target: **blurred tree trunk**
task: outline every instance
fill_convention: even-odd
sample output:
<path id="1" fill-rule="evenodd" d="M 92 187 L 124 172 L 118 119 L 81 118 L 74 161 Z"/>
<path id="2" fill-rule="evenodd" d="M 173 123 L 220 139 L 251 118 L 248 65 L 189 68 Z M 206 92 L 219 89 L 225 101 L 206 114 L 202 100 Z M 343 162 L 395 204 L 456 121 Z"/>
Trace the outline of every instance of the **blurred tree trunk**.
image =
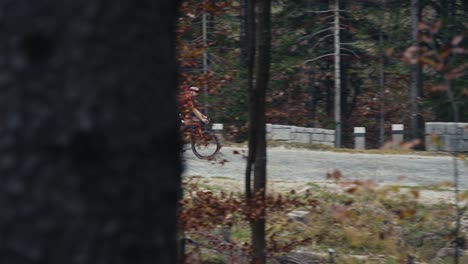
<path id="1" fill-rule="evenodd" d="M 247 65 L 248 56 L 247 51 L 247 45 L 248 43 L 247 38 L 247 34 L 248 28 L 247 30 L 248 17 L 247 19 L 248 13 L 248 0 L 242 0 L 241 2 L 240 15 L 240 21 L 239 19 L 240 27 L 240 41 L 239 41 L 241 52 L 240 60 L 241 68 L 241 74 L 245 74 L 245 71 L 242 71 L 243 67 L 246 67 Z"/>
<path id="2" fill-rule="evenodd" d="M 384 51 L 383 28 L 383 22 L 381 22 L 379 26 L 379 43 L 378 47 L 379 61 L 379 87 L 378 91 L 379 105 L 379 147 L 383 147 L 385 140 L 385 112 L 384 107 L 385 107 L 384 103 L 385 85 L 385 70 Z M 382 5 L 380 16 L 383 18 L 385 17 L 386 7 L 386 0 L 383 0 Z"/>
<path id="3" fill-rule="evenodd" d="M 88 264 L 92 263 L 113 264 L 176 263 L 176 205 L 179 195 L 181 168 L 179 158 L 178 125 L 176 106 L 176 72 L 173 37 L 177 0 L 157 1 L 151 0 L 129 1 L 120 0 L 108 1 L 83 0 L 79 1 L 14 1 L 0 0 L 2 15 L 0 75 L 1 94 L 0 99 L 0 263 Z"/>
<path id="4" fill-rule="evenodd" d="M 335 132 L 335 148 L 342 148 L 342 96 L 341 77 L 341 52 L 340 48 L 341 44 L 340 37 L 340 0 L 335 0 L 333 7 L 335 11 L 334 12 L 334 57 L 335 65 L 334 63 L 335 76 L 334 74 L 335 83 L 334 106 L 335 106 L 334 110 Z"/>
<path id="5" fill-rule="evenodd" d="M 345 56 L 341 55 L 340 64 L 340 78 L 341 88 L 340 86 L 341 94 L 340 98 L 341 118 L 341 146 L 345 146 L 345 142 L 353 142 L 354 139 L 351 133 L 348 133 L 352 128 L 349 123 L 349 118 L 352 114 L 353 110 L 353 104 L 350 102 L 354 99 L 351 96 L 352 83 L 351 76 L 351 62 L 349 58 Z M 353 42 L 352 36 L 348 30 L 340 30 L 340 49 L 350 49 L 352 48 L 342 43 L 348 43 Z M 349 2 L 345 1 L 341 1 L 339 6 L 339 10 L 348 10 Z M 350 19 L 350 15 L 345 12 L 340 12 L 339 16 L 346 20 Z"/>
<path id="6" fill-rule="evenodd" d="M 315 85 L 315 75 L 314 68 L 313 66 L 309 66 L 311 68 L 307 69 L 307 71 L 308 75 L 307 86 L 307 93 L 309 97 L 308 107 L 308 111 L 307 126 L 310 127 L 314 127 L 316 122 L 315 120 L 316 118 L 316 109 L 317 101 L 316 96 L 317 98 L 317 93 Z"/>
<path id="7" fill-rule="evenodd" d="M 245 176 L 245 194 L 247 199 L 252 198 L 252 182 L 251 178 L 252 174 L 252 168 L 255 163 L 257 144 L 257 139 L 256 135 L 258 134 L 257 127 L 258 123 L 256 109 L 256 89 L 254 86 L 254 69 L 256 49 L 255 50 L 256 42 L 256 35 L 255 12 L 256 0 L 245 0 L 244 23 L 245 37 L 243 46 L 245 50 L 243 55 L 245 56 L 242 67 L 247 70 L 240 70 L 246 72 L 246 77 L 249 101 L 248 110 L 249 121 L 248 140 L 248 155 Z"/>
<path id="8" fill-rule="evenodd" d="M 468 1 L 461 1 L 462 5 L 462 9 L 464 12 L 468 12 Z"/>
<path id="9" fill-rule="evenodd" d="M 423 129 L 423 122 L 422 117 L 420 111 L 420 100 L 423 95 L 422 78 L 422 71 L 420 63 L 415 63 L 410 66 L 411 75 L 410 94 L 411 103 L 410 118 L 410 135 L 411 139 L 422 139 L 424 133 Z M 420 14 L 421 6 L 419 0 L 411 0 L 411 38 L 414 46 L 418 46 L 418 24 L 420 20 Z"/>
<path id="10" fill-rule="evenodd" d="M 255 123 L 251 123 L 249 126 L 255 128 L 255 134 L 251 134 L 256 138 L 256 149 L 254 165 L 254 194 L 260 194 L 259 198 L 265 201 L 266 183 L 267 179 L 266 172 L 267 157 L 266 148 L 266 138 L 265 103 L 265 97 L 267 88 L 269 84 L 269 79 L 271 56 L 271 0 L 257 0 L 256 13 L 257 11 L 256 46 L 257 54 L 255 66 L 255 79 L 254 104 L 251 110 L 255 116 Z M 265 211 L 263 207 L 260 219 L 255 220 L 252 227 L 253 263 L 266 263 L 266 249 L 265 226 Z"/>
<path id="11" fill-rule="evenodd" d="M 316 122 L 316 111 L 317 93 L 315 83 L 315 70 L 314 72 L 315 66 L 313 65 L 308 67 L 306 70 L 307 78 L 307 93 L 309 97 L 308 107 L 307 126 L 310 127 L 314 127 Z M 312 11 L 315 4 L 315 0 L 307 0 L 305 4 L 307 9 Z M 308 46 L 311 50 L 314 45 L 312 38 L 308 38 Z M 306 16 L 312 19 L 315 13 L 309 12 Z"/>

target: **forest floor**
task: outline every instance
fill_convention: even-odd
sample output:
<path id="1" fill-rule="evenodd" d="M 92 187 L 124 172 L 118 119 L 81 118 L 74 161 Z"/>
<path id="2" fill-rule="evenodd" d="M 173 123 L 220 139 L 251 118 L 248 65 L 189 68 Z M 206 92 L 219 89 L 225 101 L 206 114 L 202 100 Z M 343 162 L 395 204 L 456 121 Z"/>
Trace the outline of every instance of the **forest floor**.
<path id="1" fill-rule="evenodd" d="M 446 153 L 432 153 L 401 150 L 374 150 L 368 151 L 340 150 L 318 146 L 308 147 L 291 144 L 270 144 L 267 153 L 267 192 L 285 194 L 293 191 L 299 195 L 308 192 L 319 197 L 337 197 L 332 199 L 338 199 L 342 194 L 346 196 L 352 187 L 358 185 L 363 190 L 369 187 L 378 194 L 386 188 L 392 190 L 387 198 L 396 200 L 398 204 L 405 205 L 407 199 L 419 203 L 418 213 L 428 215 L 425 219 L 437 216 L 433 222 L 442 227 L 435 229 L 424 222 L 415 221 L 407 224 L 404 229 L 415 229 L 406 235 L 423 239 L 426 233 L 437 238 L 434 243 L 415 250 L 421 254 L 420 263 L 453 263 L 453 261 L 441 262 L 427 260 L 453 251 L 446 240 L 447 235 L 441 234 L 454 224 L 452 218 L 442 219 L 436 218 L 454 213 L 437 213 L 440 208 L 452 208 L 454 203 L 454 172 L 458 173 L 463 204 L 468 196 L 468 163 L 463 156 L 457 160 L 457 170 L 454 169 L 454 158 Z M 208 161 L 196 158 L 190 150 L 186 151 L 183 156 L 185 170 L 183 174 L 185 180 L 192 178 L 196 180 L 202 189 L 216 192 L 237 193 L 239 197 L 243 196 L 247 149 L 244 144 L 231 144 L 223 147 L 215 160 Z M 396 252 L 390 253 L 385 251 L 375 250 L 373 254 L 361 252 L 358 257 L 371 258 L 376 254 L 395 256 Z M 339 250 L 349 256 L 355 252 L 355 248 L 344 243 Z M 462 229 L 464 234 L 468 234 L 468 217 L 465 213 L 462 219 Z M 373 262 L 359 260 L 345 263 L 397 263 L 381 259 Z M 354 226 L 347 226 L 344 233 L 337 232 L 337 239 L 346 236 L 347 228 L 361 230 Z M 325 221 L 321 230 L 327 234 L 327 221 Z M 381 246 L 386 247 L 392 244 L 387 241 Z M 365 247 L 381 243 L 374 241 Z M 331 175 L 339 175 L 338 179 L 328 177 Z M 387 209 L 375 208 L 376 212 Z M 310 252 L 324 252 L 314 250 Z M 362 217 L 368 213 L 363 212 Z M 314 232 L 318 232 L 316 227 Z"/>
<path id="2" fill-rule="evenodd" d="M 289 193 L 294 190 L 297 194 L 304 194 L 307 190 L 312 191 L 318 188 L 332 192 L 344 192 L 344 190 L 348 184 L 347 182 L 336 183 L 331 181 L 315 182 L 303 182 L 276 180 L 268 180 L 267 190 L 269 193 L 282 194 Z M 416 190 L 418 191 L 418 201 L 427 204 L 436 204 L 440 202 L 447 203 L 454 203 L 454 191 L 443 186 L 433 186 L 398 186 L 401 192 L 410 192 Z M 198 180 L 202 187 L 214 191 L 220 191 L 238 193 L 243 193 L 245 181 L 227 177 L 219 176 L 215 176 L 213 177 L 200 177 Z"/>

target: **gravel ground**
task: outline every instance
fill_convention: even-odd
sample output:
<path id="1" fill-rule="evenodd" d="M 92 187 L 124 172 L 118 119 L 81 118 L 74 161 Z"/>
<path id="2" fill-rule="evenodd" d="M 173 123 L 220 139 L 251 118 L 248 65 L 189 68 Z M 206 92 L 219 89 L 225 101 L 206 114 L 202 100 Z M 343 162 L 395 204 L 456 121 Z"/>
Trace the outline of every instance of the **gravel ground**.
<path id="1" fill-rule="evenodd" d="M 453 159 L 448 156 L 395 155 L 371 154 L 361 154 L 341 153 L 325 151 L 318 151 L 303 149 L 293 149 L 282 147 L 268 148 L 267 167 L 269 181 L 302 183 L 309 182 L 326 182 L 326 173 L 336 169 L 341 171 L 346 179 L 373 180 L 379 184 L 398 184 L 408 186 L 430 185 L 453 181 Z M 184 153 L 185 167 L 184 176 L 190 176 L 198 175 L 206 177 L 228 177 L 240 180 L 244 177 L 246 148 L 223 147 L 216 161 L 209 161 L 197 159 L 189 149 Z M 468 189 L 468 163 L 463 161 L 458 161 L 461 189 Z"/>

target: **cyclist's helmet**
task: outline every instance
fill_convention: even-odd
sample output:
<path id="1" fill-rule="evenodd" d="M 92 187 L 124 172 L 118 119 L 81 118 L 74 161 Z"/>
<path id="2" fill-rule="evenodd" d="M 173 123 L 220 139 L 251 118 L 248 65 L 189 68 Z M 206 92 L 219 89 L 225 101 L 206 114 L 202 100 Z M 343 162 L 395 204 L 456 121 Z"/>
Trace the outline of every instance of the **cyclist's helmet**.
<path id="1" fill-rule="evenodd" d="M 189 92 L 190 96 L 195 97 L 193 96 L 197 96 L 197 92 L 199 91 L 199 88 L 193 86 L 189 88 Z"/>

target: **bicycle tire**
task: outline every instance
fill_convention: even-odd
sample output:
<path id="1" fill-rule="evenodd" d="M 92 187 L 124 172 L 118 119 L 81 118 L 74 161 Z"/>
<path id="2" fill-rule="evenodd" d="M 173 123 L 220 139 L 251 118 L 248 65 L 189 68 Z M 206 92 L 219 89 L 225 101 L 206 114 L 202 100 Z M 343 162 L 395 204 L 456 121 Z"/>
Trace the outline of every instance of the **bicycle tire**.
<path id="1" fill-rule="evenodd" d="M 197 136 L 193 137 L 191 142 L 192 146 L 192 150 L 195 155 L 196 156 L 201 159 L 211 159 L 215 157 L 219 152 L 221 148 L 221 144 L 220 144 L 219 140 L 215 134 L 209 131 L 203 131 L 204 139 L 205 140 L 203 140 Z"/>

